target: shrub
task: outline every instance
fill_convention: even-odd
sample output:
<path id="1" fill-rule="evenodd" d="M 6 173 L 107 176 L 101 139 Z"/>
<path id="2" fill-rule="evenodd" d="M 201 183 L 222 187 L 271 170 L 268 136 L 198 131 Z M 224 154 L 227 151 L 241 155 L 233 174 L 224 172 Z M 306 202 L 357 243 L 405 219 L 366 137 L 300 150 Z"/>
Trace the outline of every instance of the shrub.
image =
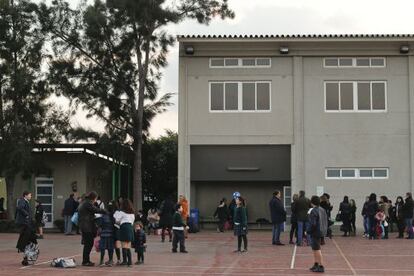
<path id="1" fill-rule="evenodd" d="M 64 220 L 60 219 L 58 219 L 54 221 L 54 225 L 59 229 L 61 233 L 64 233 Z"/>
<path id="2" fill-rule="evenodd" d="M 0 220 L 0 233 L 13 233 L 18 232 L 17 226 L 16 225 L 14 221 L 15 220 Z"/>

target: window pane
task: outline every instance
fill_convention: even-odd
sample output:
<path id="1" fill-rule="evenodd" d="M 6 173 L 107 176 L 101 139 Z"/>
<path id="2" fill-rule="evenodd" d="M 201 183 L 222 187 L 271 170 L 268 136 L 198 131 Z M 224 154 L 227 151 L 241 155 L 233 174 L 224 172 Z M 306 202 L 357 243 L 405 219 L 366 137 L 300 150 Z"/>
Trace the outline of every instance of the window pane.
<path id="1" fill-rule="evenodd" d="M 327 172 L 327 177 L 330 178 L 339 178 L 340 176 L 340 170 L 338 169 L 328 169 Z"/>
<path id="2" fill-rule="evenodd" d="M 225 59 L 225 66 L 238 66 L 238 59 Z"/>
<path id="3" fill-rule="evenodd" d="M 255 83 L 243 83 L 243 91 L 242 89 L 243 97 L 243 110 L 254 110 L 256 109 L 255 94 Z"/>
<path id="4" fill-rule="evenodd" d="M 385 66 L 385 59 L 383 58 L 372 58 L 371 61 L 371 66 Z"/>
<path id="5" fill-rule="evenodd" d="M 245 66 L 255 66 L 255 59 L 242 59 L 242 65 Z"/>
<path id="6" fill-rule="evenodd" d="M 53 181 L 55 180 L 51 179 L 40 179 L 42 180 L 37 180 L 36 183 L 39 184 L 52 184 L 54 183 Z"/>
<path id="7" fill-rule="evenodd" d="M 373 109 L 376 110 L 385 110 L 385 83 L 372 83 L 372 93 Z"/>
<path id="8" fill-rule="evenodd" d="M 339 110 L 339 87 L 338 83 L 326 83 L 326 110 Z"/>
<path id="9" fill-rule="evenodd" d="M 339 60 L 339 66 L 352 66 L 352 58 L 342 58 L 340 59 Z"/>
<path id="10" fill-rule="evenodd" d="M 268 83 L 257 83 L 257 110 L 270 110 L 270 84 Z"/>
<path id="11" fill-rule="evenodd" d="M 39 187 L 38 185 L 37 190 L 37 194 L 52 194 L 52 187 Z"/>
<path id="12" fill-rule="evenodd" d="M 366 83 L 358 82 L 358 110 L 370 110 L 371 108 L 371 104 L 370 87 L 370 83 Z"/>
<path id="13" fill-rule="evenodd" d="M 385 178 L 387 177 L 387 170 L 385 169 L 375 169 L 374 172 L 374 177 L 378 177 Z"/>
<path id="14" fill-rule="evenodd" d="M 226 83 L 225 86 L 225 110 L 238 110 L 238 83 Z"/>
<path id="15" fill-rule="evenodd" d="M 37 196 L 37 199 L 41 202 L 46 204 L 51 203 L 52 203 L 52 196 Z"/>
<path id="16" fill-rule="evenodd" d="M 223 83 L 212 83 L 211 86 L 211 110 L 223 110 L 224 108 L 224 87 Z"/>
<path id="17" fill-rule="evenodd" d="M 370 65 L 370 59 L 368 58 L 359 58 L 357 59 L 356 60 L 356 64 L 357 66 L 361 66 L 363 67 L 365 66 L 369 67 Z"/>
<path id="18" fill-rule="evenodd" d="M 53 212 L 52 211 L 52 205 L 48 205 L 44 204 L 43 206 L 42 204 L 44 212 L 49 213 Z"/>
<path id="19" fill-rule="evenodd" d="M 360 177 L 372 177 L 372 169 L 360 169 Z"/>
<path id="20" fill-rule="evenodd" d="M 224 59 L 211 59 L 211 66 L 224 66 Z"/>
<path id="21" fill-rule="evenodd" d="M 341 83 L 340 86 L 341 106 L 341 110 L 353 110 L 353 83 Z"/>
<path id="22" fill-rule="evenodd" d="M 355 177 L 355 170 L 353 169 L 343 169 L 342 172 L 342 177 Z"/>
<path id="23" fill-rule="evenodd" d="M 338 59 L 336 58 L 326 58 L 325 61 L 325 66 L 336 66 L 334 67 L 338 66 Z"/>
<path id="24" fill-rule="evenodd" d="M 257 61 L 257 66 L 270 66 L 270 59 L 268 58 L 258 58 Z"/>

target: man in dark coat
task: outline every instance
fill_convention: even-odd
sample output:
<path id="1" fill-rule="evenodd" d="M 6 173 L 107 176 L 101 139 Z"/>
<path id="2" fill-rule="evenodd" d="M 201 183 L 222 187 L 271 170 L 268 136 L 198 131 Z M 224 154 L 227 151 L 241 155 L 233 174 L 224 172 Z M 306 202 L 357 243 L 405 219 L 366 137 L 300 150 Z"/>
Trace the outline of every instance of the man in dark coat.
<path id="1" fill-rule="evenodd" d="M 407 192 L 406 195 L 405 203 L 403 206 L 403 215 L 404 219 L 407 229 L 408 235 L 407 239 L 413 239 L 414 237 L 412 221 L 413 221 L 413 212 L 414 204 L 411 193 Z"/>
<path id="2" fill-rule="evenodd" d="M 310 201 L 309 199 L 305 197 L 305 192 L 300 190 L 299 194 L 299 198 L 296 203 L 295 205 L 295 209 L 297 221 L 298 228 L 297 229 L 298 236 L 297 241 L 297 245 L 300 246 L 302 245 L 303 234 L 305 229 L 307 228 L 308 218 L 308 210 L 309 210 L 311 206 Z"/>
<path id="3" fill-rule="evenodd" d="M 90 253 L 93 247 L 94 239 L 97 234 L 97 227 L 95 221 L 95 214 L 97 213 L 104 214 L 108 212 L 93 205 L 96 201 L 97 197 L 97 192 L 90 192 L 87 197 L 80 205 L 78 209 L 79 217 L 79 227 L 82 233 L 82 244 L 84 245 L 83 252 L 83 257 L 82 266 L 95 266 L 90 260 Z"/>
<path id="4" fill-rule="evenodd" d="M 77 203 L 74 198 L 74 193 L 70 194 L 69 198 L 65 200 L 64 205 L 64 210 L 63 208 L 62 214 L 64 218 L 64 234 L 67 235 L 72 235 L 72 223 L 71 219 L 76 209 L 77 205 Z"/>
<path id="5" fill-rule="evenodd" d="M 162 229 L 162 231 L 161 238 L 163 243 L 165 240 L 165 231 L 168 231 L 169 236 L 169 240 L 171 243 L 172 239 L 172 236 L 173 216 L 175 212 L 175 204 L 170 197 L 167 197 L 161 204 L 159 210 L 160 208 L 160 220 L 159 225 Z"/>
<path id="6" fill-rule="evenodd" d="M 280 242 L 280 236 L 283 226 L 283 224 L 286 220 L 286 212 L 281 201 L 281 192 L 277 189 L 273 194 L 273 196 L 269 203 L 269 205 L 271 216 L 271 220 L 273 225 L 272 234 L 272 244 L 275 245 L 284 245 L 284 244 Z"/>

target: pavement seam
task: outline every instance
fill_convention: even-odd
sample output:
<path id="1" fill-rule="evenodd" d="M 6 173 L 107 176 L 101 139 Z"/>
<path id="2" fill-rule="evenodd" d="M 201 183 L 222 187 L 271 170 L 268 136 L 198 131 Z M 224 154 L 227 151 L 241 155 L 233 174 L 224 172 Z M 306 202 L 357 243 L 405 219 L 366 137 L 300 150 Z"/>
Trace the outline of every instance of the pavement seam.
<path id="1" fill-rule="evenodd" d="M 336 239 L 332 239 L 332 240 L 340 254 L 343 258 L 352 272 L 354 274 L 352 275 L 357 275 L 356 271 L 355 270 L 349 261 L 346 257 L 341 249 L 335 240 Z"/>

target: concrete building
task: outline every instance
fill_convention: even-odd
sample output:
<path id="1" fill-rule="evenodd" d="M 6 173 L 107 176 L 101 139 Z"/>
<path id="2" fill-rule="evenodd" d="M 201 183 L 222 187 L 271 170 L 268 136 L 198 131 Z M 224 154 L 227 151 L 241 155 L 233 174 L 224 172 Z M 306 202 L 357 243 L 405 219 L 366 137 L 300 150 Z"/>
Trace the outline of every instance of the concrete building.
<path id="1" fill-rule="evenodd" d="M 304 189 L 308 196 L 325 192 L 329 193 L 336 212 L 345 194 L 356 200 L 359 215 L 365 196 L 372 192 L 387 196 L 394 201 L 397 196 L 413 190 L 414 160 L 414 76 L 414 35 L 325 35 L 277 36 L 179 36 L 179 158 L 178 193 L 188 196 L 192 208 L 199 208 L 201 217 L 208 217 L 212 215 L 218 202 L 222 197 L 231 198 L 232 192 L 239 191 L 248 199 L 249 221 L 253 222 L 259 218 L 269 218 L 268 204 L 273 190 L 278 189 L 284 192 L 285 206 L 289 209 L 292 194 Z"/>

